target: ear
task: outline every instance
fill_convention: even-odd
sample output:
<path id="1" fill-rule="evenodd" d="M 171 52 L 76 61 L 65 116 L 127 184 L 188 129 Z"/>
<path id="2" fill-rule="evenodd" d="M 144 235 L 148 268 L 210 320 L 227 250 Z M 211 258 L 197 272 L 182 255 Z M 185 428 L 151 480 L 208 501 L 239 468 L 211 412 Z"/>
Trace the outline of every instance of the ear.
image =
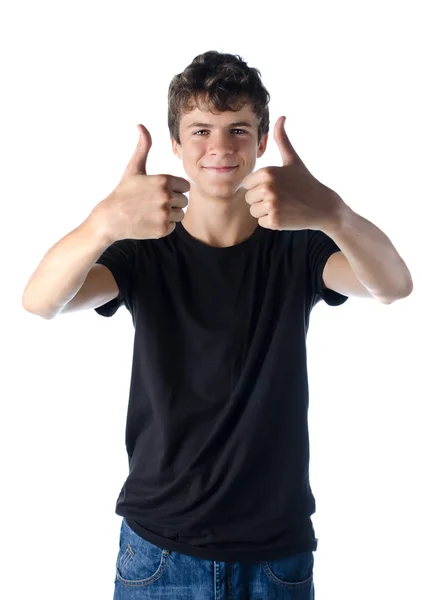
<path id="1" fill-rule="evenodd" d="M 170 137 L 172 148 L 173 153 L 180 159 L 181 157 L 181 148 L 180 146 L 173 137 Z"/>
<path id="2" fill-rule="evenodd" d="M 269 134 L 268 133 L 264 135 L 263 135 L 257 149 L 257 158 L 260 158 L 265 152 L 267 145 Z"/>

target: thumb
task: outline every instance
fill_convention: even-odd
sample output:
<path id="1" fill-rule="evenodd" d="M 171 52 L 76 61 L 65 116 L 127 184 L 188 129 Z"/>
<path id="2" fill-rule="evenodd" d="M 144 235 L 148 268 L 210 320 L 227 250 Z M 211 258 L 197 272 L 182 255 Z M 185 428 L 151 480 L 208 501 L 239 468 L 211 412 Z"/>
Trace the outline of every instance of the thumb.
<path id="1" fill-rule="evenodd" d="M 138 124 L 137 127 L 139 135 L 138 143 L 132 156 L 124 172 L 123 177 L 130 175 L 142 174 L 146 176 L 146 165 L 147 159 L 152 143 L 152 138 L 147 128 L 143 124 Z"/>
<path id="2" fill-rule="evenodd" d="M 289 139 L 285 130 L 285 125 L 286 117 L 282 115 L 277 121 L 274 127 L 274 137 L 282 158 L 283 166 L 292 165 L 300 165 L 305 168 L 307 168 L 294 148 Z"/>

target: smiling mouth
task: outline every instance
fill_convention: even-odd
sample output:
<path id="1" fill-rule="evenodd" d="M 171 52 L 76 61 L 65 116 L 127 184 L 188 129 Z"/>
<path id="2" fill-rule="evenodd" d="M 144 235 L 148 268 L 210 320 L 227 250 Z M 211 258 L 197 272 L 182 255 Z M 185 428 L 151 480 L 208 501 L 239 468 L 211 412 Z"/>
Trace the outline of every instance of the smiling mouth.
<path id="1" fill-rule="evenodd" d="M 233 167 L 223 167 L 219 168 L 211 167 L 203 167 L 207 170 L 214 173 L 226 173 L 234 171 L 237 167 L 237 166 Z"/>

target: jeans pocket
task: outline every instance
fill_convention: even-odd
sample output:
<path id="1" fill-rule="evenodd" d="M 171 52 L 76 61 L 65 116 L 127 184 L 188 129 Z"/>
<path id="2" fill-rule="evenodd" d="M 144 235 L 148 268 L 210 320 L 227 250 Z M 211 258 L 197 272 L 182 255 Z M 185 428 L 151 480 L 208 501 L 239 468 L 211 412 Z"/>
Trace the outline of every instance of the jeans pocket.
<path id="1" fill-rule="evenodd" d="M 130 528 L 123 518 L 120 535 L 120 546 L 116 563 L 116 580 L 127 586 L 143 586 L 148 585 L 158 580 L 163 574 L 166 568 L 170 551 L 158 547 L 146 541 Z"/>
<path id="2" fill-rule="evenodd" d="M 275 560 L 262 561 L 262 565 L 263 569 L 268 578 L 279 586 L 293 590 L 310 586 L 313 580 L 314 555 L 312 551 L 307 551 L 291 556 Z"/>

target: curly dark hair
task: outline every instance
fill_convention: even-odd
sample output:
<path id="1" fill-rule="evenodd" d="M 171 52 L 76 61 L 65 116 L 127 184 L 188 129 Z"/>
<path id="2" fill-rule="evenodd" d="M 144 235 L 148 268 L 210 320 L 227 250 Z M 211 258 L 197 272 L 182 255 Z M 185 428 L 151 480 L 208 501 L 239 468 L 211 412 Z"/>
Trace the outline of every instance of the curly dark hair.
<path id="1" fill-rule="evenodd" d="M 180 146 L 180 121 L 184 113 L 190 112 L 195 106 L 192 101 L 199 107 L 198 100 L 202 98 L 211 111 L 213 106 L 218 112 L 240 110 L 246 103 L 250 103 L 253 111 L 258 120 L 258 141 L 261 141 L 262 136 L 269 132 L 269 108 L 270 94 L 262 83 L 260 70 L 248 66 L 240 56 L 211 50 L 195 57 L 190 65 L 186 67 L 184 71 L 174 76 L 169 86 L 168 95 L 168 127 L 172 136 Z"/>

